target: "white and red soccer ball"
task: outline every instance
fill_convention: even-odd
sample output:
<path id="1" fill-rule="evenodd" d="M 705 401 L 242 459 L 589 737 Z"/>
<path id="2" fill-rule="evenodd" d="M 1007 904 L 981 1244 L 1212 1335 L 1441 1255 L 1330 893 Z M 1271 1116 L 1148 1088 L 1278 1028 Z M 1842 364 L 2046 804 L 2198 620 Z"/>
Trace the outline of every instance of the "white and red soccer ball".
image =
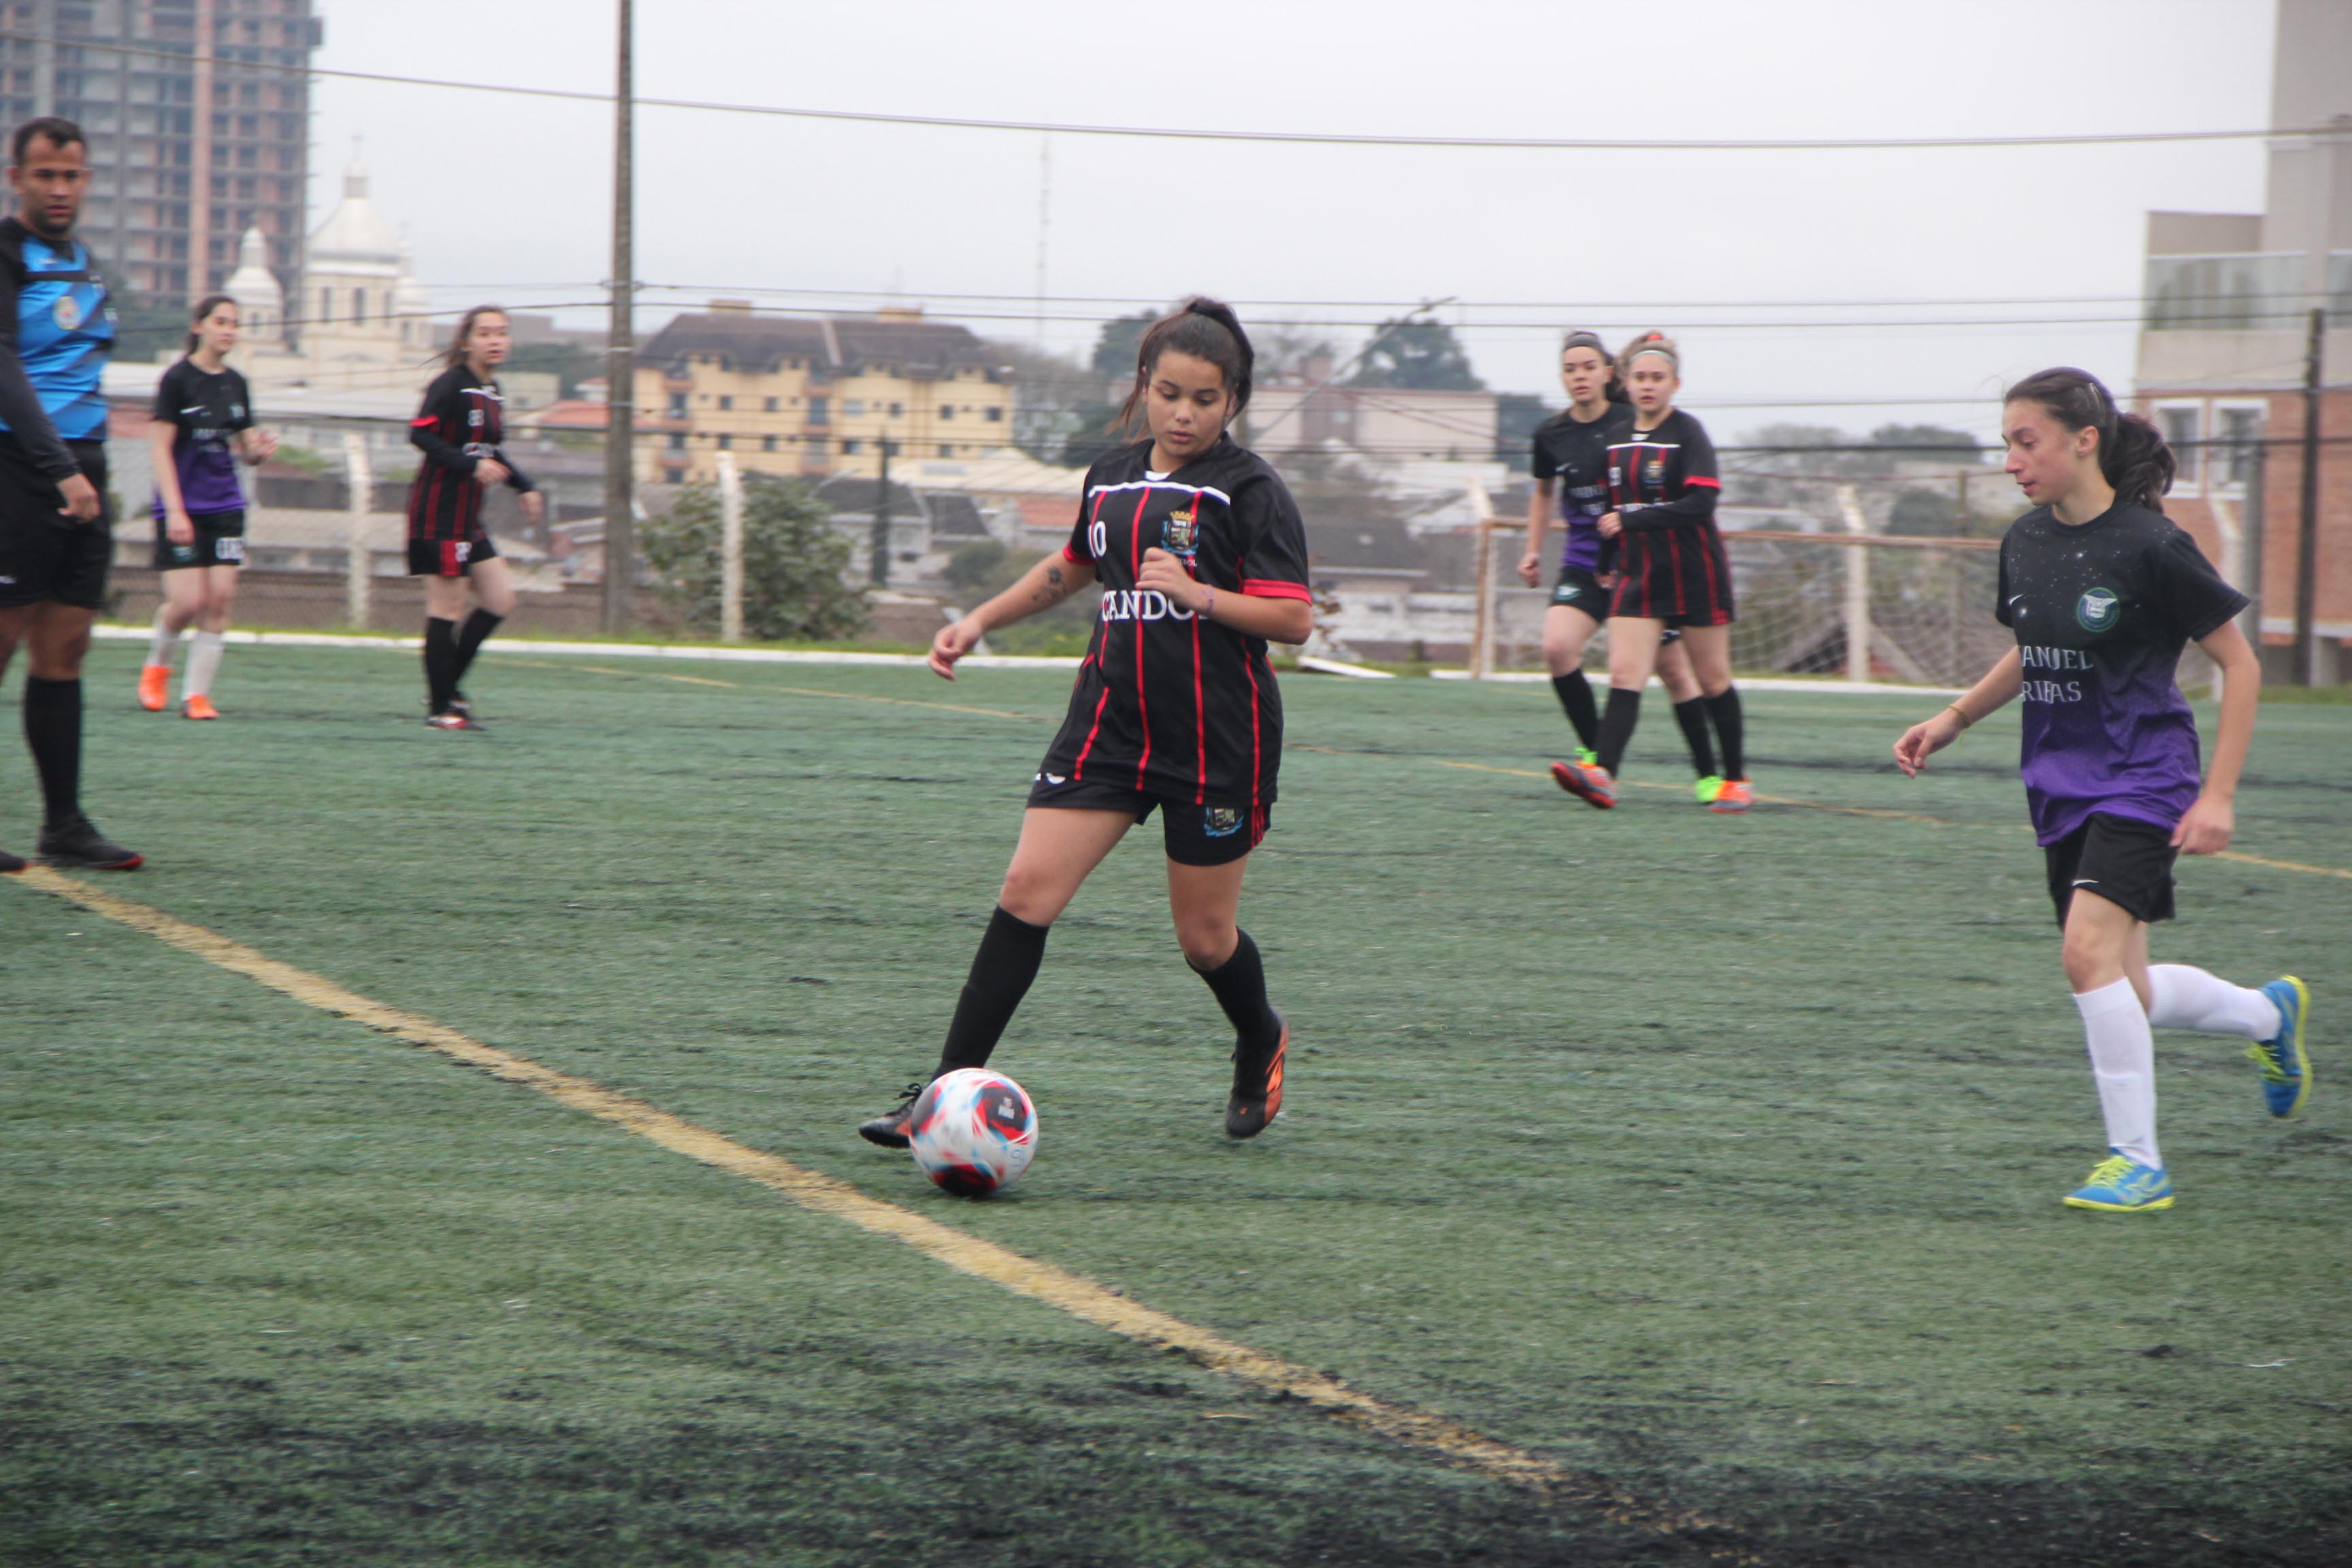
<path id="1" fill-rule="evenodd" d="M 1015 1081 L 987 1068 L 958 1068 L 930 1082 L 918 1100 L 907 1127 L 914 1162 L 935 1184 L 956 1195 L 978 1197 L 995 1192 L 1020 1177 L 1034 1159 L 1038 1144 L 1037 1115 L 1031 1100 Z"/>

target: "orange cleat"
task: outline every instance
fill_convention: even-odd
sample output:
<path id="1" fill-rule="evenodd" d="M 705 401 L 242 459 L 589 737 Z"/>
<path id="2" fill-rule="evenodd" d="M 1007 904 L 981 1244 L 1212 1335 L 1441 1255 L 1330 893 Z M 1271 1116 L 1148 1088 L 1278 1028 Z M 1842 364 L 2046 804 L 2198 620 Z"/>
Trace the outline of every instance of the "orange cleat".
<path id="1" fill-rule="evenodd" d="M 138 698 L 142 707 L 150 711 L 161 711 L 168 705 L 169 665 L 142 665 L 139 680 Z"/>
<path id="2" fill-rule="evenodd" d="M 207 696 L 203 694 L 192 694 L 184 699 L 184 716 L 190 720 L 215 720 L 221 716 Z"/>
<path id="3" fill-rule="evenodd" d="M 1560 787 L 1598 809 L 1612 809 L 1616 803 L 1614 782 L 1608 771 L 1598 763 L 1580 761 L 1555 762 L 1550 764 L 1550 774 Z"/>
<path id="4" fill-rule="evenodd" d="M 1716 813 L 1745 813 L 1753 802 L 1752 784 L 1748 779 L 1726 779 L 1709 805 L 1709 810 Z"/>

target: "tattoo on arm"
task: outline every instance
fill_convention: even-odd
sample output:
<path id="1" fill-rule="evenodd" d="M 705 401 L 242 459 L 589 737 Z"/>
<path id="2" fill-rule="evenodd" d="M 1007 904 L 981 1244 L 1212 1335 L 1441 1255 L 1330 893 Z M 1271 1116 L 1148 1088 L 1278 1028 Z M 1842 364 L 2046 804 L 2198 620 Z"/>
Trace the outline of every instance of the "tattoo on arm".
<path id="1" fill-rule="evenodd" d="M 1043 584 L 1031 595 L 1032 603 L 1049 605 L 1057 603 L 1068 595 L 1064 567 L 1057 562 L 1048 565 Z"/>

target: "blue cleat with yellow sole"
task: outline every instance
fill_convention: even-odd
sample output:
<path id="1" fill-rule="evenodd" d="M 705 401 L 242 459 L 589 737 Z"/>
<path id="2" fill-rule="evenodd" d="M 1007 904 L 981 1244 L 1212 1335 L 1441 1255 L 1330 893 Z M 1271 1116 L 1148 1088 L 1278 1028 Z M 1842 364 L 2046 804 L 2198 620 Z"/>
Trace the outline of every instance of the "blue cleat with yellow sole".
<path id="1" fill-rule="evenodd" d="M 2067 1206 L 2097 1211 L 2121 1213 L 2145 1212 L 2169 1208 L 2174 1204 L 2174 1189 L 2166 1170 L 2145 1166 L 2116 1152 L 2095 1167 L 2085 1185 L 2063 1199 Z"/>
<path id="2" fill-rule="evenodd" d="M 2277 1036 L 2249 1047 L 2246 1055 L 2261 1066 L 2266 1107 L 2273 1117 L 2283 1119 L 2295 1115 L 2308 1100 L 2313 1073 L 2304 1041 L 2309 1002 L 2306 985 L 2295 976 L 2286 976 L 2264 984 L 2259 990 L 2277 1005 L 2283 1022 Z"/>

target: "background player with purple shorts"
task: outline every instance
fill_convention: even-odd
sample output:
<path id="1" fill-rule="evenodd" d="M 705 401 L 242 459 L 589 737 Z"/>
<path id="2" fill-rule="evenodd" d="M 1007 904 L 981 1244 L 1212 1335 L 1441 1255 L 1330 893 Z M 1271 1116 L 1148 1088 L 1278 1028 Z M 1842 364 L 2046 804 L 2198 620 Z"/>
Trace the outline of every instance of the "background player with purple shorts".
<path id="1" fill-rule="evenodd" d="M 2233 798 L 2252 738 L 2260 683 L 2259 662 L 2235 620 L 2249 602 L 2214 572 L 2191 538 L 2160 513 L 2175 460 L 2151 423 L 2118 410 L 2108 389 L 2087 373 L 2061 367 L 2029 377 L 2011 390 L 2002 414 L 2008 470 L 2036 507 L 2014 522 L 2002 542 L 1996 614 L 2018 643 L 1962 698 L 1896 741 L 1895 762 L 1910 776 L 1977 720 L 2022 696 L 2021 775 L 2063 938 L 2063 964 L 2084 1025 L 2111 1152 L 2066 1205 L 2116 1213 L 2169 1208 L 2175 1191 L 2157 1142 L 2152 1026 L 2236 1035 L 2252 1040 L 2270 1113 L 2284 1119 L 2303 1108 L 2312 1079 L 2304 1041 L 2308 998 L 2302 982 L 2288 976 L 2251 990 L 2189 966 L 2148 963 L 2147 925 L 2174 916 L 2173 861 L 2179 853 L 2214 854 L 2227 847 L 2234 828 Z M 2174 673 L 2186 641 L 2195 640 L 2223 672 L 2216 754 L 2200 787 L 2196 723 Z"/>

